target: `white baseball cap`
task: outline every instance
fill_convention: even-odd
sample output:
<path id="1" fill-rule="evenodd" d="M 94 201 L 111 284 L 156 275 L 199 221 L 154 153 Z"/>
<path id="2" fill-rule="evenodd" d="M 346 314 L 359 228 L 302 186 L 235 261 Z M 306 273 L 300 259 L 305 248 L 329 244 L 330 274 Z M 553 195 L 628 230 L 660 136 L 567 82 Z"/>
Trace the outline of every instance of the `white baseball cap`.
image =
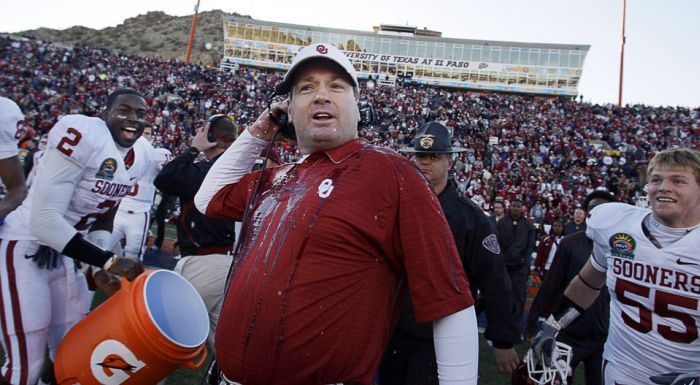
<path id="1" fill-rule="evenodd" d="M 358 87 L 357 74 L 352 64 L 345 54 L 334 46 L 327 43 L 316 43 L 302 48 L 296 55 L 292 61 L 291 66 L 285 75 L 283 81 L 275 87 L 275 92 L 280 95 L 288 93 L 291 89 L 295 71 L 299 69 L 302 63 L 310 59 L 319 58 L 327 59 L 334 62 L 344 69 L 352 80 L 354 87 Z"/>

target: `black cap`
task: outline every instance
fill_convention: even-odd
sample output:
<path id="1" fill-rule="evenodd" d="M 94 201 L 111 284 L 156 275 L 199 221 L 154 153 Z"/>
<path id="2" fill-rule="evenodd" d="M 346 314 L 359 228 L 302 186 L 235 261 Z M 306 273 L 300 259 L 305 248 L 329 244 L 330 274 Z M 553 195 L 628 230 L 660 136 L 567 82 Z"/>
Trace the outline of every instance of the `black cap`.
<path id="1" fill-rule="evenodd" d="M 451 135 L 448 129 L 442 124 L 434 121 L 423 124 L 418 130 L 415 139 L 415 147 L 406 147 L 399 150 L 400 152 L 409 153 L 455 153 L 467 151 L 465 148 L 451 146 Z"/>
<path id="2" fill-rule="evenodd" d="M 609 192 L 602 190 L 595 190 L 587 195 L 584 199 L 582 208 L 586 211 L 590 211 L 589 207 L 592 200 L 597 198 L 605 200 L 610 203 L 617 202 L 617 198 Z"/>

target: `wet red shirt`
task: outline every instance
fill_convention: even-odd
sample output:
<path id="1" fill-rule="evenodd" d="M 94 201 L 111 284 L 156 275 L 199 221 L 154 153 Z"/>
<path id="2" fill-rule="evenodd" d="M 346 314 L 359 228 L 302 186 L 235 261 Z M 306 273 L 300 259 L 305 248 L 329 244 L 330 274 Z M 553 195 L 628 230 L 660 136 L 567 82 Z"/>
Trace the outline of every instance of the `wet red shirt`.
<path id="1" fill-rule="evenodd" d="M 419 321 L 425 322 L 444 317 L 473 304 L 468 283 L 438 201 L 425 179 L 411 163 L 393 151 L 379 148 L 355 140 L 333 150 L 312 154 L 299 164 L 286 165 L 266 172 L 263 191 L 246 232 L 240 259 L 236 263 L 222 309 L 216 334 L 216 355 L 221 369 L 230 380 L 245 384 L 306 385 L 346 382 L 371 383 L 396 320 L 398 299 L 407 282 Z M 206 215 L 239 220 L 259 174 L 255 172 L 219 191 L 208 205 Z"/>

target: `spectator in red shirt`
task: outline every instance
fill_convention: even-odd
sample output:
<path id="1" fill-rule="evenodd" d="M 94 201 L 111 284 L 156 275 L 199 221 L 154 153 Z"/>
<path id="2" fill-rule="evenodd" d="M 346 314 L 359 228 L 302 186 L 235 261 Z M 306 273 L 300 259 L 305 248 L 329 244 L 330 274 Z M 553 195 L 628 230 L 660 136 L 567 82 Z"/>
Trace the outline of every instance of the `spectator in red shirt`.
<path id="1" fill-rule="evenodd" d="M 216 355 L 224 383 L 292 385 L 370 384 L 392 331 L 405 289 L 409 288 L 418 322 L 434 321 L 437 364 L 442 379 L 459 379 L 459 384 L 476 384 L 478 342 L 473 304 L 468 283 L 440 205 L 425 179 L 410 162 L 393 151 L 371 145 L 358 138 L 358 82 L 352 65 L 342 52 L 327 44 L 313 44 L 299 51 L 277 92 L 290 95 L 287 101 L 274 105 L 243 133 L 212 167 L 194 200 L 199 210 L 211 217 L 242 220 L 247 209 L 252 214 L 243 226 L 241 251 L 234 262 L 216 333 Z M 298 150 L 303 154 L 299 161 L 265 171 L 248 172 L 262 150 L 273 140 L 278 127 L 270 117 L 287 111 L 296 133 Z"/>

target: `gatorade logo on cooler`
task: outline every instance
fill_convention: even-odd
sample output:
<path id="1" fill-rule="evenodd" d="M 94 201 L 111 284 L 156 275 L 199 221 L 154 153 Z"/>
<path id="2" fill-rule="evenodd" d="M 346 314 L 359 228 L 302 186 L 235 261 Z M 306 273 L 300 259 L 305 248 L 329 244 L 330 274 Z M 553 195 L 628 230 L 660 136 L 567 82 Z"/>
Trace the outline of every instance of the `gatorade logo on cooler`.
<path id="1" fill-rule="evenodd" d="M 145 367 L 145 363 L 139 360 L 132 351 L 119 341 L 110 339 L 102 342 L 96 346 L 92 353 L 90 360 L 90 365 L 93 375 L 98 382 L 104 385 L 119 385 L 126 381 L 136 372 Z"/>

